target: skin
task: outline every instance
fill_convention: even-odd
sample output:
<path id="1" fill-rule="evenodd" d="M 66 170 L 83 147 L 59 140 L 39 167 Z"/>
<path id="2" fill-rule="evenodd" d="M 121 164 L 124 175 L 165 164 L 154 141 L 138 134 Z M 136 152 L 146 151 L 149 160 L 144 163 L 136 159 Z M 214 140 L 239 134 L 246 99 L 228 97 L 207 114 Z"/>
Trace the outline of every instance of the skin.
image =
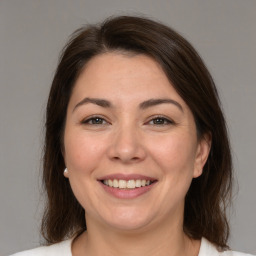
<path id="1" fill-rule="evenodd" d="M 210 147 L 210 139 L 198 139 L 194 118 L 189 108 L 170 83 L 159 65 L 152 59 L 144 55 L 133 55 L 118 53 L 105 53 L 90 60 L 76 82 L 68 107 L 64 137 L 65 161 L 68 171 L 65 175 L 69 179 L 74 194 L 86 212 L 86 219 L 88 230 L 73 242 L 72 251 L 73 255 L 182 255 L 198 255 L 200 241 L 191 241 L 183 232 L 184 199 L 193 178 L 200 176 L 204 165 L 207 159 Z M 145 175 L 153 178 L 157 181 L 149 191 L 135 198 L 129 199 L 121 199 L 115 197 L 104 190 L 99 178 L 116 173 Z M 151 99 L 170 99 L 176 103 L 168 102 L 142 108 L 140 104 Z M 103 99 L 111 103 L 111 107 L 101 106 L 91 102 L 83 102 L 84 98 Z"/>

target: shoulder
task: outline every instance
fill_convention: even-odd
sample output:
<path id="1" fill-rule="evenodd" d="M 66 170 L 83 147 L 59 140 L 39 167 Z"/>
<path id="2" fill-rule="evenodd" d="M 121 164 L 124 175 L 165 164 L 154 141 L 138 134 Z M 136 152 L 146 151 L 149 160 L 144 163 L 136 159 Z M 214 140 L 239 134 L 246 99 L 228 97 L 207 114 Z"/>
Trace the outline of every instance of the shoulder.
<path id="1" fill-rule="evenodd" d="M 48 246 L 44 246 L 29 250 L 13 254 L 12 256 L 54 256 L 59 256 L 57 255 L 66 256 L 72 256 L 71 249 L 71 247 L 72 239 L 65 241 Z"/>
<path id="2" fill-rule="evenodd" d="M 204 238 L 202 238 L 201 244 L 200 251 L 198 256 L 254 256 L 250 254 L 240 253 L 242 252 L 237 252 L 229 250 L 221 252 L 219 252 L 215 246 L 206 239 Z"/>

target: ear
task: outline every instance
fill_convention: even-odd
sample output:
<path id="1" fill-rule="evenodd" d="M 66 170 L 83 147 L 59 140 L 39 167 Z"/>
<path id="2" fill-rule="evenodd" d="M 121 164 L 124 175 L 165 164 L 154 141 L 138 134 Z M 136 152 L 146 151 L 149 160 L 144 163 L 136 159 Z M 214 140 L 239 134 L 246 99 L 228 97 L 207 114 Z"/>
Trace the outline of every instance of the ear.
<path id="1" fill-rule="evenodd" d="M 194 170 L 193 177 L 195 178 L 199 177 L 202 173 L 203 172 L 203 168 L 208 158 L 208 157 L 211 147 L 212 138 L 211 133 L 207 133 L 202 136 L 198 142 L 196 155 L 195 157 Z"/>

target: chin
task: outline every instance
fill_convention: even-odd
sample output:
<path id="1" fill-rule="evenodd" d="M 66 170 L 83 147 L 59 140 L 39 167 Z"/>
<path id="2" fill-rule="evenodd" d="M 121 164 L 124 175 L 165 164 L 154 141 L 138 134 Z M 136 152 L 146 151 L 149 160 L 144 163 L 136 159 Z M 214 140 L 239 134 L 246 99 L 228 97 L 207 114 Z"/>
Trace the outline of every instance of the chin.
<path id="1" fill-rule="evenodd" d="M 119 222 L 115 221 L 115 222 L 108 223 L 111 228 L 119 231 L 120 232 L 128 232 L 126 233 L 133 232 L 143 230 L 146 228 L 148 223 L 146 222 L 139 222 L 133 221 Z"/>
<path id="2" fill-rule="evenodd" d="M 152 217 L 148 216 L 148 215 L 144 209 L 141 213 L 141 211 L 132 210 L 128 211 L 124 211 L 118 211 L 109 215 L 107 219 L 106 217 L 108 216 L 102 216 L 105 223 L 115 229 L 117 229 L 121 231 L 132 231 L 139 230 L 143 229 L 151 223 Z"/>

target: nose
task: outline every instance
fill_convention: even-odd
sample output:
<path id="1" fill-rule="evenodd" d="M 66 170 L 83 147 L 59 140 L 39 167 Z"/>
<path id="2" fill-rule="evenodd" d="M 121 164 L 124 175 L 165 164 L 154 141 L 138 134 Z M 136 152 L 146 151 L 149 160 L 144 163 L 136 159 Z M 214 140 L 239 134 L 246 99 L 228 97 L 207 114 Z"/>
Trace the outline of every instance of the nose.
<path id="1" fill-rule="evenodd" d="M 127 126 L 121 128 L 117 131 L 115 133 L 112 138 L 111 144 L 108 150 L 108 155 L 111 160 L 119 161 L 127 164 L 132 163 L 139 162 L 145 159 L 146 155 L 146 151 L 143 145 L 141 136 L 139 135 L 137 130 Z"/>

